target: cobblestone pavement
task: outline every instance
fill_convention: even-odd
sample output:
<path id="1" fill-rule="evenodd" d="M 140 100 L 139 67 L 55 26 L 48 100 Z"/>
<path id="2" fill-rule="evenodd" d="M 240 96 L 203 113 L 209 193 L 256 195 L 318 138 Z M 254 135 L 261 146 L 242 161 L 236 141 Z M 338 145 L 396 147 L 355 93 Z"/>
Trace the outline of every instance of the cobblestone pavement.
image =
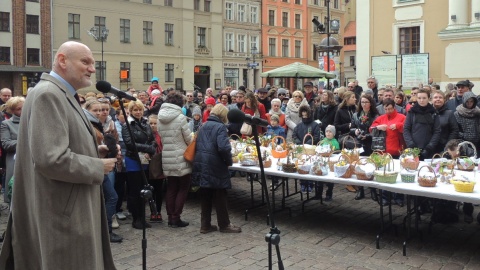
<path id="1" fill-rule="evenodd" d="M 378 205 L 368 198 L 358 201 L 354 200 L 355 193 L 348 193 L 343 185 L 336 185 L 332 202 L 311 201 L 307 203 L 302 214 L 302 202 L 299 194 L 286 198 L 286 206 L 292 209 L 292 218 L 286 210 L 275 214 L 277 226 L 281 231 L 280 249 L 285 269 L 453 269 L 480 269 L 480 227 L 477 223 L 467 224 L 463 222 L 463 215 L 458 211 L 461 221 L 453 225 L 434 224 L 431 234 L 428 231 L 429 215 L 422 216 L 420 226 L 423 238 L 415 237 L 408 243 L 407 256 L 402 255 L 403 230 L 401 225 L 406 207 L 393 206 L 394 224 L 398 224 L 398 237 L 392 229 L 384 233 L 380 243 L 380 249 L 376 249 L 375 240 L 380 227 L 379 220 Z M 200 235 L 200 213 L 199 200 L 194 194 L 190 194 L 182 218 L 191 224 L 185 228 L 169 228 L 166 223 L 154 224 L 152 228 L 147 230 L 147 269 L 265 269 L 268 265 L 268 251 L 265 236 L 269 231 L 269 227 L 266 223 L 267 209 L 263 207 L 250 210 L 245 222 L 245 209 L 250 207 L 250 183 L 244 178 L 233 178 L 233 188 L 228 192 L 231 222 L 242 227 L 243 232 L 239 234 L 226 234 L 218 232 Z M 111 245 L 117 269 L 142 269 L 142 251 L 141 247 L 142 231 L 133 229 L 130 220 L 120 221 L 121 227 L 114 232 L 124 237 L 123 243 Z M 0 230 L 5 230 L 8 209 L 3 209 L 0 219 Z M 260 201 L 259 184 L 254 181 L 254 190 L 258 204 Z M 278 269 L 275 249 L 273 255 L 274 269 Z M 290 181 L 290 189 L 293 190 L 293 181 Z M 281 205 L 278 196 L 275 204 Z M 166 216 L 164 205 L 161 213 Z M 474 216 L 479 212 L 477 207 Z M 368 188 L 366 194 L 369 198 Z"/>

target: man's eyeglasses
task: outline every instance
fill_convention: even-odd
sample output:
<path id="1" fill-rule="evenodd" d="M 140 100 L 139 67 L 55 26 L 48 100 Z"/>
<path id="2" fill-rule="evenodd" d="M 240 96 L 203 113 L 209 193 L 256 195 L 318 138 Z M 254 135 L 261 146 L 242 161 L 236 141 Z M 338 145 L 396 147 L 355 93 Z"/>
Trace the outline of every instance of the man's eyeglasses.
<path id="1" fill-rule="evenodd" d="M 193 95 L 185 95 L 188 97 L 193 97 Z"/>

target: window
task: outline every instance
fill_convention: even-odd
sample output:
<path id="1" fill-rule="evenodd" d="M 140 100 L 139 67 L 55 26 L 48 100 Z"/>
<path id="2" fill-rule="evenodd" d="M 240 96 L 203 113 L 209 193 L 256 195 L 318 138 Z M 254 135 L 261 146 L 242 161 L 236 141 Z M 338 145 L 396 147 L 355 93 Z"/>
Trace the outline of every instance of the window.
<path id="1" fill-rule="evenodd" d="M 300 5 L 301 5 L 301 0 L 295 0 L 295 4 Z"/>
<path id="2" fill-rule="evenodd" d="M 246 6 L 244 5 L 240 5 L 240 4 L 236 7 L 238 7 L 238 15 L 237 17 L 238 21 L 243 22 L 244 22 L 246 18 L 245 17 Z"/>
<path id="3" fill-rule="evenodd" d="M 194 9 L 196 10 L 200 10 L 200 0 L 194 0 Z"/>
<path id="4" fill-rule="evenodd" d="M 288 27 L 288 12 L 282 12 L 282 26 L 284 27 Z"/>
<path id="5" fill-rule="evenodd" d="M 129 62 L 120 62 L 120 70 L 128 70 L 129 74 L 129 77 L 126 79 L 121 79 L 121 82 L 130 82 L 131 73 L 130 75 L 131 69 L 131 63 Z"/>
<path id="6" fill-rule="evenodd" d="M 226 17 L 224 17 L 228 20 L 233 20 L 233 3 L 228 3 L 227 1 L 226 6 L 226 10 L 225 8 L 226 15 L 225 13 Z"/>
<path id="7" fill-rule="evenodd" d="M 225 50 L 229 52 L 233 52 L 234 50 L 233 46 L 234 46 L 233 42 L 234 42 L 233 38 L 233 34 L 231 33 L 226 33 L 225 38 Z"/>
<path id="8" fill-rule="evenodd" d="M 274 26 L 275 24 L 275 11 L 273 10 L 269 10 L 269 24 L 267 25 Z"/>
<path id="9" fill-rule="evenodd" d="M 244 53 L 245 51 L 246 53 L 245 47 L 246 39 L 245 41 L 246 37 L 245 35 L 238 35 L 238 52 Z"/>
<path id="10" fill-rule="evenodd" d="M 164 3 L 165 6 L 171 6 L 169 7 L 173 6 L 173 0 L 165 0 Z"/>
<path id="11" fill-rule="evenodd" d="M 106 80 L 106 62 L 104 61 L 95 61 L 96 76 L 96 80 L 99 81 Z"/>
<path id="12" fill-rule="evenodd" d="M 37 2 L 38 4 L 39 0 L 27 0 L 25 1 L 32 2 Z"/>
<path id="13" fill-rule="evenodd" d="M 350 56 L 350 66 L 355 66 L 355 56 Z"/>
<path id="14" fill-rule="evenodd" d="M 10 64 L 10 47 L 0 47 L 0 64 Z"/>
<path id="15" fill-rule="evenodd" d="M 165 23 L 165 45 L 173 45 L 173 32 L 174 26 L 173 24 Z"/>
<path id="16" fill-rule="evenodd" d="M 344 38 L 344 45 L 355 45 L 356 43 L 356 37 L 347 37 L 349 38 Z"/>
<path id="17" fill-rule="evenodd" d="M 251 36 L 250 39 L 250 48 L 257 48 L 257 52 L 258 54 L 260 47 L 259 49 L 258 42 L 258 37 L 256 36 Z"/>
<path id="18" fill-rule="evenodd" d="M 144 82 L 150 82 L 152 77 L 153 77 L 153 63 L 144 63 L 143 66 L 143 72 Z"/>
<path id="19" fill-rule="evenodd" d="M 254 24 L 258 23 L 258 7 L 254 6 L 250 7 L 250 21 L 253 25 Z"/>
<path id="20" fill-rule="evenodd" d="M 204 3 L 204 11 L 206 12 L 210 12 L 211 8 L 211 0 L 205 0 Z"/>
<path id="21" fill-rule="evenodd" d="M 289 57 L 289 40 L 285 39 L 282 39 L 282 57 Z"/>
<path id="22" fill-rule="evenodd" d="M 148 4 L 152 4 L 152 0 L 143 0 L 143 3 Z"/>
<path id="23" fill-rule="evenodd" d="M 329 3 L 330 0 L 324 0 L 324 6 L 327 7 Z"/>
<path id="24" fill-rule="evenodd" d="M 288 3 L 288 0 L 282 0 L 282 2 Z"/>
<path id="25" fill-rule="evenodd" d="M 315 5 L 319 5 L 319 0 L 313 0 L 313 4 Z"/>
<path id="26" fill-rule="evenodd" d="M 80 14 L 75 14 L 69 13 L 68 16 L 68 38 L 71 39 L 80 39 Z"/>
<path id="27" fill-rule="evenodd" d="M 128 19 L 120 19 L 120 42 L 125 43 L 130 43 L 130 20 Z"/>
<path id="28" fill-rule="evenodd" d="M 269 38 L 269 56 L 276 56 L 276 39 L 274 38 Z"/>
<path id="29" fill-rule="evenodd" d="M 301 41 L 299 40 L 295 40 L 295 58 L 301 58 Z"/>
<path id="30" fill-rule="evenodd" d="M 301 15 L 299 14 L 295 14 L 295 28 L 297 29 L 301 29 Z"/>
<path id="31" fill-rule="evenodd" d="M 144 44 L 153 44 L 153 38 L 152 34 L 153 30 L 153 22 L 149 21 L 143 21 L 143 40 Z"/>
<path id="32" fill-rule="evenodd" d="M 206 28 L 202 27 L 199 27 L 198 30 L 197 39 L 197 43 L 198 47 L 206 47 Z"/>
<path id="33" fill-rule="evenodd" d="M 333 3 L 333 8 L 335 9 L 339 9 L 339 1 L 338 0 L 334 0 Z"/>
<path id="34" fill-rule="evenodd" d="M 313 44 L 312 47 L 313 45 L 313 55 L 312 53 L 313 57 L 313 60 L 318 60 L 318 54 L 317 45 Z"/>
<path id="35" fill-rule="evenodd" d="M 30 34 L 39 34 L 39 16 L 37 15 L 26 15 L 26 32 Z"/>
<path id="36" fill-rule="evenodd" d="M 10 32 L 8 31 L 10 31 L 9 27 L 10 25 L 9 14 L 11 13 L 5 12 L 0 12 L 0 31 Z"/>
<path id="37" fill-rule="evenodd" d="M 399 39 L 400 44 L 399 45 L 400 50 L 400 54 L 415 54 L 420 53 L 420 27 L 419 26 L 415 27 L 400 28 L 399 31 L 400 38 Z"/>
<path id="38" fill-rule="evenodd" d="M 165 64 L 165 82 L 173 82 L 174 80 L 174 64 Z"/>
<path id="39" fill-rule="evenodd" d="M 99 30 L 98 35 L 99 35 L 106 26 L 106 18 L 104 17 L 95 16 L 94 21 L 94 26 Z M 100 40 L 99 38 L 98 40 Z"/>

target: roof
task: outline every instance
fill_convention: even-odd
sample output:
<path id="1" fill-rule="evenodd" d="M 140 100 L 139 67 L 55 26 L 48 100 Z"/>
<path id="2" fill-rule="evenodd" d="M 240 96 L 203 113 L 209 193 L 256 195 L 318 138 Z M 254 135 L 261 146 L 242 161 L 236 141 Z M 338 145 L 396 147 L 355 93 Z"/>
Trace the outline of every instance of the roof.
<path id="1" fill-rule="evenodd" d="M 356 21 L 350 21 L 345 28 L 344 37 L 345 38 L 349 38 L 356 37 Z M 348 44 L 350 45 L 344 44 L 344 51 L 355 51 L 356 49 L 356 44 Z"/>
<path id="2" fill-rule="evenodd" d="M 0 71 L 5 72 L 36 72 L 38 73 L 51 71 L 49 70 L 52 70 L 41 66 L 31 66 L 21 67 L 10 65 L 0 65 Z"/>

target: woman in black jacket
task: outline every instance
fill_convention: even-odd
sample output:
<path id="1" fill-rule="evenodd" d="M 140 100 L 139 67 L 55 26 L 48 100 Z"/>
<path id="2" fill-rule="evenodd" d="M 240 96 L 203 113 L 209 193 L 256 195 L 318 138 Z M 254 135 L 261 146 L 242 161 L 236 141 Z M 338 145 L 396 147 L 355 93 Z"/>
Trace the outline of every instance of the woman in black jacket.
<path id="1" fill-rule="evenodd" d="M 316 110 L 314 115 L 314 119 L 316 120 L 320 120 L 321 122 L 321 130 L 325 135 L 325 130 L 328 125 L 333 125 L 335 116 L 337 110 L 337 106 L 333 93 L 330 91 L 326 91 L 326 90 L 322 93 L 321 100 L 321 101 Z"/>
<path id="2" fill-rule="evenodd" d="M 150 229 L 151 225 L 142 218 L 144 207 L 144 200 L 139 196 L 144 184 L 141 170 L 145 170 L 145 175 L 148 175 L 148 160 L 155 154 L 156 148 L 155 138 L 147 119 L 143 118 L 144 106 L 141 101 L 130 101 L 128 105 L 128 111 L 131 113 L 127 120 L 130 124 L 133 137 L 132 139 L 125 123 L 122 127 L 122 136 L 126 146 L 125 163 L 127 174 L 127 205 L 132 215 L 133 220 L 132 225 L 134 229 L 141 229 L 145 226 Z M 134 151 L 134 145 L 136 146 L 139 156 L 136 155 Z M 139 157 L 142 161 L 140 165 L 138 161 Z"/>
<path id="3" fill-rule="evenodd" d="M 343 101 L 339 106 L 337 111 L 335 115 L 334 122 L 335 127 L 338 138 L 342 138 L 342 135 L 349 134 L 351 126 L 352 117 L 356 110 L 356 101 L 355 92 L 349 91 L 343 94 Z"/>
<path id="4" fill-rule="evenodd" d="M 200 233 L 208 233 L 218 230 L 217 226 L 211 224 L 211 216 L 213 203 L 215 205 L 217 217 L 217 222 L 220 232 L 231 233 L 237 233 L 241 232 L 241 228 L 230 223 L 227 207 L 227 189 L 231 189 L 231 181 L 228 167 L 232 165 L 231 145 L 230 144 L 226 126 L 228 109 L 223 104 L 217 104 L 211 111 L 207 120 L 198 131 L 196 141 L 196 152 L 193 165 L 192 178 L 193 183 L 200 186 L 201 206 L 201 226 Z"/>
<path id="5" fill-rule="evenodd" d="M 454 112 L 448 109 L 446 105 L 445 99 L 445 95 L 440 91 L 435 91 L 433 94 L 432 103 L 434 107 L 439 118 L 441 130 L 441 134 L 439 142 L 436 147 L 434 153 L 442 153 L 445 151 L 445 147 L 448 141 L 459 138 L 459 127 L 454 115 Z"/>
<path id="6" fill-rule="evenodd" d="M 405 142 L 408 148 L 420 148 L 421 152 L 420 159 L 431 158 L 440 140 L 441 132 L 440 122 L 439 118 L 436 114 L 435 108 L 429 103 L 429 93 L 423 89 L 418 91 L 417 96 L 417 102 L 409 111 L 406 118 L 404 126 L 404 136 Z"/>

